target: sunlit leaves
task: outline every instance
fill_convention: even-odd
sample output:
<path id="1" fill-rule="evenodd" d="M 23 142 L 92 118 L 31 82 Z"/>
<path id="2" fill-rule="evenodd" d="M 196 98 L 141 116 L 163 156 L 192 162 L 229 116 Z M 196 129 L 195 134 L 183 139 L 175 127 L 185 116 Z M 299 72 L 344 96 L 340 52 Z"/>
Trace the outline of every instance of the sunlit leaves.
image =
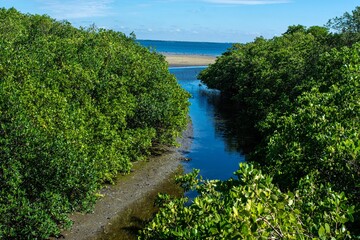
<path id="1" fill-rule="evenodd" d="M 76 29 L 66 21 L 58 22 L 46 16 L 21 14 L 14 9 L 0 9 L 0 160 L 0 238 L 47 238 L 51 235 L 59 234 L 60 228 L 69 226 L 70 221 L 67 217 L 67 213 L 77 210 L 89 211 L 96 198 L 96 192 L 101 182 L 111 182 L 118 172 L 130 172 L 131 162 L 146 158 L 155 144 L 171 145 L 187 123 L 188 95 L 177 83 L 174 77 L 169 73 L 163 57 L 140 46 L 132 39 L 121 33 L 92 27 L 88 29 Z"/>
<path id="2" fill-rule="evenodd" d="M 194 199 L 190 205 L 184 203 L 189 199 L 185 198 L 171 200 L 167 195 L 161 195 L 159 201 L 160 211 L 141 233 L 140 239 L 267 239 L 271 238 L 278 239 L 304 239 L 329 238 L 333 237 L 339 239 L 349 237 L 344 224 L 351 219 L 353 211 L 347 204 L 346 199 L 343 194 L 339 194 L 331 190 L 331 188 L 316 184 L 311 176 L 302 180 L 298 189 L 293 192 L 283 193 L 272 183 L 272 179 L 249 165 L 240 164 L 240 168 L 236 173 L 239 179 L 232 179 L 225 181 L 209 181 L 197 180 L 197 171 L 181 177 L 182 183 L 187 182 L 195 187 L 200 195 Z"/>
<path id="3" fill-rule="evenodd" d="M 281 189 L 293 189 L 298 186 L 300 179 L 310 174 L 324 185 L 328 184 L 337 191 L 344 192 L 351 202 L 356 205 L 355 225 L 359 225 L 360 173 L 359 163 L 360 135 L 360 91 L 360 46 L 358 42 L 359 35 L 357 26 L 359 6 L 351 14 L 347 13 L 342 17 L 330 21 L 330 25 L 341 32 L 337 34 L 330 33 L 326 28 L 313 26 L 309 28 L 299 25 L 290 27 L 283 35 L 269 40 L 258 38 L 248 44 L 237 44 L 207 69 L 200 74 L 200 78 L 210 87 L 219 89 L 227 96 L 231 97 L 241 106 L 241 110 L 249 113 L 262 136 L 256 149 L 248 158 L 261 166 L 263 171 L 271 174 Z M 316 230 L 321 234 L 321 238 L 327 238 L 328 228 L 326 224 Z M 358 232 L 358 226 L 351 229 Z M 322 205 L 324 199 L 318 199 Z"/>
<path id="4" fill-rule="evenodd" d="M 360 118 L 360 81 L 358 76 L 359 58 L 355 60 L 335 59 L 339 61 L 345 61 L 347 65 L 338 69 L 333 69 L 338 73 L 327 82 L 319 83 L 321 89 L 326 89 L 326 92 L 321 92 L 318 87 L 300 96 L 295 103 L 296 108 L 291 114 L 283 116 L 275 121 L 277 125 L 274 132 L 270 136 L 267 148 L 267 164 L 279 180 L 287 184 L 296 184 L 297 180 L 316 169 L 320 172 L 321 177 L 324 182 L 330 182 L 338 189 L 346 192 L 355 199 L 359 199 L 359 190 L 357 186 L 359 182 L 359 150 Z M 342 57 L 347 59 L 352 55 L 359 53 L 359 45 L 355 45 L 352 50 L 346 49 L 341 53 L 335 54 L 326 58 L 329 63 L 335 62 L 334 58 Z M 331 86 L 325 87 L 330 82 Z M 324 76 L 329 74 L 325 72 Z"/>

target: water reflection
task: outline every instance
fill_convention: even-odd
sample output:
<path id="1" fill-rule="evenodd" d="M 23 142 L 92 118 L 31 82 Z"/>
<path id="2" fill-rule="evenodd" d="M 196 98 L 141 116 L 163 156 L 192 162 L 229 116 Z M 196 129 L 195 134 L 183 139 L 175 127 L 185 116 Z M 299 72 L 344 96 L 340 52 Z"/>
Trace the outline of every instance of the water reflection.
<path id="1" fill-rule="evenodd" d="M 245 154 L 255 138 L 249 126 L 251 126 L 245 114 L 239 114 L 239 109 L 232 102 L 215 90 L 210 90 L 199 82 L 196 77 L 205 67 L 191 67 L 189 68 L 171 68 L 170 70 L 177 78 L 182 87 L 192 94 L 190 112 L 190 116 L 192 120 L 194 132 L 194 138 L 192 146 L 186 156 L 192 161 L 184 163 L 185 172 L 189 172 L 191 169 L 196 168 L 201 170 L 200 174 L 205 178 L 210 179 L 227 179 L 233 176 L 233 172 L 237 170 L 239 163 L 245 161 Z M 153 191 L 145 198 L 139 201 L 135 201 L 126 214 L 120 216 L 108 229 L 104 229 L 104 233 L 97 238 L 100 239 L 136 239 L 137 231 L 143 227 L 147 220 L 153 216 L 157 209 L 153 207 L 154 200 L 158 192 L 166 192 L 178 196 L 182 191 L 170 179 L 158 188 Z M 197 195 L 195 192 L 189 192 L 185 195 L 192 199 Z"/>
<path id="2" fill-rule="evenodd" d="M 221 95 L 217 98 L 212 98 L 208 100 L 214 105 L 216 114 L 215 118 L 217 121 L 215 128 L 216 133 L 220 135 L 226 143 L 228 151 L 238 152 L 245 155 L 253 151 L 256 144 L 259 138 L 258 133 L 254 127 L 254 123 L 245 111 L 242 111 L 241 107 L 236 105 L 235 103 L 225 96 Z"/>
<path id="3" fill-rule="evenodd" d="M 197 75 L 206 67 L 191 67 L 187 68 L 171 68 L 170 71 L 175 75 L 182 87 L 188 91 L 193 96 L 190 100 L 191 105 L 190 110 L 190 116 L 192 120 L 194 131 L 194 139 L 192 147 L 187 155 L 192 161 L 185 163 L 185 170 L 189 171 L 193 168 L 197 168 L 201 170 L 200 174 L 205 178 L 210 179 L 227 179 L 233 176 L 233 172 L 237 170 L 239 163 L 245 161 L 245 144 L 243 145 L 247 140 L 244 133 L 247 131 L 247 124 L 239 118 L 236 113 L 236 106 L 230 101 L 221 95 L 219 91 L 209 89 L 198 80 Z"/>

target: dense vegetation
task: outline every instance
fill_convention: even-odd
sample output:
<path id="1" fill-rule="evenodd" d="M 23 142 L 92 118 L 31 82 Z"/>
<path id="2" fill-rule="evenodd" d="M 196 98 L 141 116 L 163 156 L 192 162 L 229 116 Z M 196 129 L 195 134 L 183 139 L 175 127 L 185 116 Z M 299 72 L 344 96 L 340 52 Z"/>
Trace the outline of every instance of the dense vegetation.
<path id="1" fill-rule="evenodd" d="M 352 217 L 353 209 L 348 207 L 345 194 L 338 194 L 332 190 L 330 186 L 319 185 L 315 184 L 311 176 L 302 180 L 299 185 L 297 190 L 290 192 L 282 192 L 272 183 L 272 179 L 249 165 L 243 164 L 236 173 L 238 179 L 231 179 L 226 181 L 210 180 L 196 180 L 197 173 L 196 171 L 182 177 L 178 180 L 186 190 L 195 189 L 199 192 L 200 196 L 196 198 L 190 206 L 186 206 L 188 199 L 184 198 L 172 200 L 166 195 L 161 195 L 158 203 L 161 208 L 160 212 L 140 235 L 140 239 L 281 239 L 327 239 L 333 237 L 340 239 L 345 239 L 350 236 L 344 224 Z"/>
<path id="2" fill-rule="evenodd" d="M 129 172 L 132 161 L 143 159 L 155 148 L 162 145 L 173 145 L 179 133 L 187 123 L 188 95 L 177 83 L 175 78 L 169 73 L 164 57 L 139 46 L 132 38 L 118 32 L 91 27 L 87 29 L 76 29 L 67 22 L 56 21 L 46 16 L 22 14 L 14 9 L 0 9 L 0 239 L 40 239 L 59 234 L 60 229 L 70 224 L 67 214 L 77 210 L 85 211 L 90 209 L 96 198 L 96 193 L 101 183 L 111 181 L 120 172 Z"/>
<path id="3" fill-rule="evenodd" d="M 237 173 L 238 179 L 225 181 L 197 181 L 195 173 L 185 176 L 181 181 L 185 187 L 194 186 L 200 194 L 190 205 L 186 205 L 187 199 L 171 200 L 162 196 L 161 211 L 142 233 L 141 238 L 172 239 L 280 239 L 342 239 L 359 235 L 360 187 L 360 44 L 360 6 L 353 11 L 328 21 L 327 27 L 332 28 L 334 32 L 325 27 L 292 26 L 281 36 L 270 39 L 258 38 L 248 44 L 236 44 L 219 58 L 216 62 L 200 74 L 200 79 L 211 88 L 219 89 L 238 104 L 240 111 L 247 112 L 261 136 L 254 150 L 250 155 L 249 160 L 256 168 L 250 165 L 241 167 Z"/>

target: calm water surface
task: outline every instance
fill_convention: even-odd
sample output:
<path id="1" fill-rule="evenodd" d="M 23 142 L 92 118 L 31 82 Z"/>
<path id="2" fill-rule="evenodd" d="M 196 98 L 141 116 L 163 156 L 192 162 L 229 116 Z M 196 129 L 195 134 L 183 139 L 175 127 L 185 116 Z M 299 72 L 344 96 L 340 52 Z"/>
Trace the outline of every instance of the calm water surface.
<path id="1" fill-rule="evenodd" d="M 181 86 L 189 92 L 192 96 L 190 100 L 190 116 L 192 121 L 194 132 L 192 145 L 188 152 L 184 155 L 192 160 L 183 163 L 184 172 L 189 172 L 194 168 L 200 169 L 200 174 L 206 179 L 219 179 L 224 180 L 233 177 L 233 173 L 238 169 L 239 163 L 245 161 L 245 157 L 242 153 L 242 134 L 239 135 L 239 129 L 242 129 L 243 123 L 239 126 L 234 125 L 236 116 L 232 111 L 234 109 L 229 102 L 223 101 L 218 91 L 207 89 L 207 86 L 201 85 L 196 75 L 206 67 L 187 67 L 183 68 L 170 68 L 170 72 L 176 76 Z M 130 208 L 125 216 L 119 216 L 112 225 L 108 232 L 102 234 L 97 240 L 137 239 L 137 233 L 156 210 L 153 203 L 158 192 L 167 192 L 173 195 L 184 194 L 174 185 L 174 181 L 170 179 L 161 186 L 153 191 L 152 196 L 133 203 L 133 207 Z M 196 196 L 196 192 L 188 192 L 185 195 L 192 199 Z"/>
<path id="2" fill-rule="evenodd" d="M 193 42 L 171 41 L 147 40 L 137 40 L 141 45 L 149 48 L 153 50 L 161 53 L 182 54 L 194 54 L 214 56 L 219 56 L 229 48 L 233 45 L 230 43 L 221 43 L 199 42 Z"/>
<path id="3" fill-rule="evenodd" d="M 205 86 L 201 84 L 197 77 L 199 73 L 205 67 L 186 67 L 182 68 L 170 68 L 170 72 L 176 76 L 180 85 L 192 95 L 190 102 L 190 116 L 193 124 L 194 134 L 194 138 L 191 149 L 186 155 L 192 160 L 183 164 L 186 172 L 190 171 L 194 168 L 200 169 L 200 174 L 207 179 L 219 179 L 224 180 L 233 176 L 233 172 L 237 170 L 240 162 L 246 161 L 244 156 L 236 146 L 237 138 L 231 138 L 232 130 L 228 129 L 229 123 L 235 119 L 234 113 L 230 112 L 226 105 L 227 103 L 222 101 L 218 91 L 209 89 Z M 227 115 L 226 119 L 222 118 Z"/>

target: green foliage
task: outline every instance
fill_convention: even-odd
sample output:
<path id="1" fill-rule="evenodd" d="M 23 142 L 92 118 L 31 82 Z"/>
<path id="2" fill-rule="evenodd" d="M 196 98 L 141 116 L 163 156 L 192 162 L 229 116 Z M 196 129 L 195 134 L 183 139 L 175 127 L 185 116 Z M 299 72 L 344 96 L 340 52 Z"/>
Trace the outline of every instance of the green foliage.
<path id="1" fill-rule="evenodd" d="M 335 30 L 334 39 L 335 40 L 333 44 L 336 46 L 340 46 L 345 45 L 350 46 L 360 40 L 360 8 L 358 5 L 351 13 L 347 12 L 346 12 L 340 17 L 336 17 L 328 21 L 329 22 L 325 25 L 329 28 Z"/>
<path id="2" fill-rule="evenodd" d="M 58 22 L 46 16 L 20 14 L 14 9 L 0 9 L 0 207 L 0 238 L 9 239 L 38 238 L 40 239 L 59 234 L 59 229 L 70 225 L 67 213 L 75 211 L 89 211 L 95 200 L 95 194 L 102 182 L 110 182 L 118 172 L 129 172 L 132 161 L 144 159 L 151 152 L 151 148 L 159 144 L 171 145 L 187 123 L 188 95 L 177 83 L 174 77 L 168 71 L 168 67 L 163 56 L 153 53 L 137 44 L 132 37 L 127 37 L 121 33 L 92 27 L 87 29 L 76 29 L 67 22 Z"/>
<path id="3" fill-rule="evenodd" d="M 191 185 L 199 192 L 199 196 L 194 199 L 190 205 L 186 205 L 188 199 L 184 198 L 172 200 L 166 195 L 160 195 L 160 211 L 141 233 L 139 239 L 281 239 L 345 239 L 350 237 L 345 225 L 346 222 L 352 219 L 353 208 L 347 205 L 347 200 L 343 193 L 339 194 L 335 192 L 328 186 L 316 184 L 311 176 L 304 178 L 300 183 L 298 189 L 292 192 L 282 193 L 273 183 L 270 177 L 253 168 L 251 165 L 241 164 L 239 170 L 235 173 L 239 179 L 231 179 L 226 181 L 210 180 L 205 181 L 196 179 L 197 172 L 186 175 L 181 179 L 182 184 Z"/>
<path id="4" fill-rule="evenodd" d="M 337 70 L 336 79 L 327 78 L 327 82 L 301 95 L 295 102 L 296 109 L 290 114 L 282 116 L 277 119 L 268 118 L 267 121 L 276 121 L 276 130 L 270 135 L 266 151 L 267 155 L 265 162 L 278 179 L 286 184 L 295 184 L 300 178 L 316 169 L 320 172 L 321 179 L 325 182 L 331 182 L 337 190 L 344 191 L 356 201 L 360 199 L 359 177 L 360 173 L 359 162 L 360 138 L 360 90 L 359 70 L 360 64 L 360 45 L 358 44 L 351 49 L 346 48 L 340 52 L 332 54 L 325 58 L 327 63 L 333 63 L 335 58 L 347 63 Z M 334 83 L 329 87 L 325 87 L 328 83 Z M 318 89 L 326 89 L 325 93 Z"/>
<path id="5" fill-rule="evenodd" d="M 268 40 L 259 37 L 253 42 L 245 44 L 238 44 L 218 58 L 216 62 L 200 74 L 200 79 L 210 87 L 220 89 L 224 95 L 229 96 L 250 115 L 261 135 L 255 151 L 251 153 L 248 159 L 274 178 L 274 182 L 281 190 L 296 189 L 299 185 L 299 181 L 310 174 L 320 183 L 324 185 L 329 184 L 336 191 L 345 193 L 351 203 L 355 205 L 355 223 L 351 230 L 354 234 L 358 234 L 360 206 L 360 158 L 359 154 L 360 120 L 360 81 L 359 77 L 360 61 L 360 45 L 355 38 L 342 41 L 351 34 L 358 34 L 356 29 L 359 7 L 351 13 L 336 21 L 342 24 L 351 24 L 343 32 L 332 34 L 325 28 L 316 26 L 307 28 L 300 25 L 292 26 L 281 36 Z"/>
<path id="6" fill-rule="evenodd" d="M 360 31 L 360 8 L 358 5 L 351 13 L 347 12 L 346 12 L 340 17 L 336 17 L 328 21 L 327 26 L 339 32 L 343 32 L 343 33 L 347 32 L 354 33 L 359 33 Z"/>
<path id="7" fill-rule="evenodd" d="M 317 72 L 315 68 L 319 55 L 327 47 L 322 44 L 329 34 L 324 28 L 311 28 L 307 29 L 302 26 L 291 26 L 283 36 L 267 40 L 262 38 L 258 38 L 253 42 L 245 44 L 235 44 L 232 49 L 216 60 L 216 63 L 212 65 L 201 73 L 199 77 L 208 87 L 219 89 L 247 108 L 257 120 L 263 119 L 269 112 L 276 111 L 280 102 L 287 105 L 299 95 L 302 89 L 297 88 L 301 83 Z M 284 110 L 289 106 L 283 106 Z"/>

